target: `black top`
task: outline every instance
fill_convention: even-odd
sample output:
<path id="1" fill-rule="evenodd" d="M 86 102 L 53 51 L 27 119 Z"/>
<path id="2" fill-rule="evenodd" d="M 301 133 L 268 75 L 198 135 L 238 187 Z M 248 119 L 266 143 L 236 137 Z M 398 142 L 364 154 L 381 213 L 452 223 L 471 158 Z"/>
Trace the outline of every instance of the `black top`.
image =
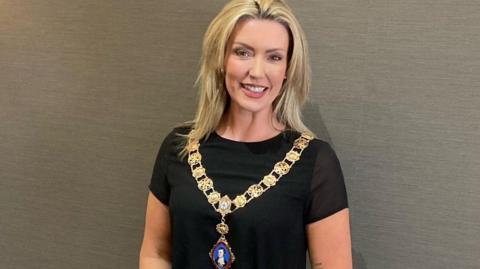
<path id="1" fill-rule="evenodd" d="M 315 138 L 303 152 L 300 160 L 293 165 L 289 173 L 280 178 L 279 182 L 259 197 L 227 216 L 227 223 L 230 228 L 227 239 L 236 258 L 231 269 L 306 269 L 306 252 L 307 248 L 306 225 L 329 216 L 348 206 L 344 179 L 339 161 L 334 151 L 328 143 Z M 208 269 L 215 268 L 209 256 L 209 252 L 219 237 L 215 227 L 220 221 L 220 214 L 214 211 L 204 195 L 198 188 L 186 159 L 180 160 L 177 156 L 181 139 L 175 133 L 188 134 L 188 128 L 176 128 L 164 139 L 157 156 L 149 188 L 160 201 L 169 207 L 172 231 L 172 269 Z M 249 186 L 258 182 L 271 171 L 275 163 L 282 160 L 300 134 L 292 131 L 285 131 L 274 137 L 260 142 L 238 142 L 224 138 L 214 133 L 205 141 L 201 142 L 199 149 L 202 155 L 202 162 L 208 176 L 213 179 L 215 190 L 233 199 L 239 194 L 244 193 Z"/>

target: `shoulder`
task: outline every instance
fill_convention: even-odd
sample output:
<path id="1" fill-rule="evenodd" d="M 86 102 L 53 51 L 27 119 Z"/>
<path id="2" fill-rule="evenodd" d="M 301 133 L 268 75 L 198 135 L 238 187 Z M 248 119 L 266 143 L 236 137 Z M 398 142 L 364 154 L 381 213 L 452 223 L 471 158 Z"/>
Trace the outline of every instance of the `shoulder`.
<path id="1" fill-rule="evenodd" d="M 302 155 L 311 160 L 314 161 L 316 168 L 320 165 L 327 166 L 335 166 L 339 165 L 339 161 L 336 153 L 331 143 L 322 139 L 316 137 L 309 141 L 308 147 L 304 151 Z M 301 136 L 301 133 L 296 131 L 289 131 L 285 133 L 287 138 L 288 138 L 289 142 L 293 144 L 295 140 Z"/>
<path id="2" fill-rule="evenodd" d="M 173 155 L 177 155 L 179 152 L 184 146 L 186 141 L 185 136 L 190 132 L 191 128 L 190 126 L 186 125 L 181 125 L 175 127 L 171 129 L 163 139 L 161 143 L 161 151 L 165 154 Z"/>
<path id="3" fill-rule="evenodd" d="M 315 150 L 317 154 L 321 155 L 330 154 L 335 154 L 335 153 L 334 149 L 330 143 L 324 140 L 318 138 L 314 138 L 311 142 L 312 146 Z"/>
<path id="4" fill-rule="evenodd" d="M 307 146 L 308 151 L 309 151 L 315 155 L 331 155 L 336 153 L 330 143 L 326 141 L 316 137 L 314 137 L 309 143 L 308 148 Z M 293 144 L 296 139 L 300 137 L 302 133 L 292 130 L 287 130 L 289 131 L 285 131 L 285 137 L 289 142 Z"/>
<path id="5" fill-rule="evenodd" d="M 317 168 L 319 164 L 327 165 L 331 166 L 335 166 L 339 165 L 339 162 L 338 157 L 334 148 L 329 142 L 316 138 L 315 139 L 311 141 L 312 145 L 312 149 L 314 152 L 315 156 L 316 164 Z"/>
<path id="6" fill-rule="evenodd" d="M 170 131 L 165 138 L 165 140 L 168 140 L 175 143 L 176 141 L 178 144 L 178 141 L 183 140 L 184 137 L 190 132 L 192 127 L 189 125 L 180 125 L 171 129 Z"/>

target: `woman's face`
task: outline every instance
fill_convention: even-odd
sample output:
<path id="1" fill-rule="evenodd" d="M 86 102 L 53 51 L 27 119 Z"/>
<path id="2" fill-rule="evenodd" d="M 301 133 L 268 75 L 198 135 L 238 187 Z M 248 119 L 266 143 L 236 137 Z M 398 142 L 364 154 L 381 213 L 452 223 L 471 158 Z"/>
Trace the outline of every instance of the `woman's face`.
<path id="1" fill-rule="evenodd" d="M 239 22 L 232 34 L 226 54 L 225 63 L 225 84 L 231 100 L 230 106 L 242 110 L 252 112 L 260 112 L 272 109 L 272 103 L 278 95 L 284 81 L 287 67 L 287 57 L 289 42 L 289 36 L 286 28 L 280 23 L 270 20 L 248 19 Z"/>

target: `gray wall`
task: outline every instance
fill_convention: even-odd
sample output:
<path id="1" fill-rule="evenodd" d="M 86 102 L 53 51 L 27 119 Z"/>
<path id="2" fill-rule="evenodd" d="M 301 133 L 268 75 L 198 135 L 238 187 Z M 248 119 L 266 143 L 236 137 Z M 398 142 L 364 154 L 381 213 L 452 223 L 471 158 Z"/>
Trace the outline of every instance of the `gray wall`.
<path id="1" fill-rule="evenodd" d="M 192 87 L 198 67 L 201 37 L 210 21 L 225 1 L 200 0 L 152 1 L 63 1 L 58 0 L 36 1 L 0 1 L 0 268 L 136 268 L 143 229 L 147 187 L 159 143 L 174 124 L 191 118 L 195 104 L 195 92 Z M 339 1 L 291 1 L 292 5 L 307 33 L 311 46 L 314 79 L 310 102 L 305 110 L 307 123 L 322 137 L 332 142 L 341 160 L 347 182 L 350 202 L 355 269 L 406 268 L 480 268 L 480 23 L 480 3 L 476 0 Z"/>

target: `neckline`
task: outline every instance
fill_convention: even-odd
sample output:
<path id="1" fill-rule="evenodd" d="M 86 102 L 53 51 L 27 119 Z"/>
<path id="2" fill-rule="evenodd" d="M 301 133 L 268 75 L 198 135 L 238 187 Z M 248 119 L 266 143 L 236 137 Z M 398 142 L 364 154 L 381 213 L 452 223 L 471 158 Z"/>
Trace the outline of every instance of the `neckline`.
<path id="1" fill-rule="evenodd" d="M 226 138 L 218 134 L 216 130 L 214 130 L 212 134 L 220 140 L 221 140 L 228 143 L 235 144 L 254 145 L 264 144 L 272 142 L 280 139 L 286 132 L 285 130 L 281 131 L 281 132 L 274 136 L 263 140 L 255 141 L 239 141 Z"/>

